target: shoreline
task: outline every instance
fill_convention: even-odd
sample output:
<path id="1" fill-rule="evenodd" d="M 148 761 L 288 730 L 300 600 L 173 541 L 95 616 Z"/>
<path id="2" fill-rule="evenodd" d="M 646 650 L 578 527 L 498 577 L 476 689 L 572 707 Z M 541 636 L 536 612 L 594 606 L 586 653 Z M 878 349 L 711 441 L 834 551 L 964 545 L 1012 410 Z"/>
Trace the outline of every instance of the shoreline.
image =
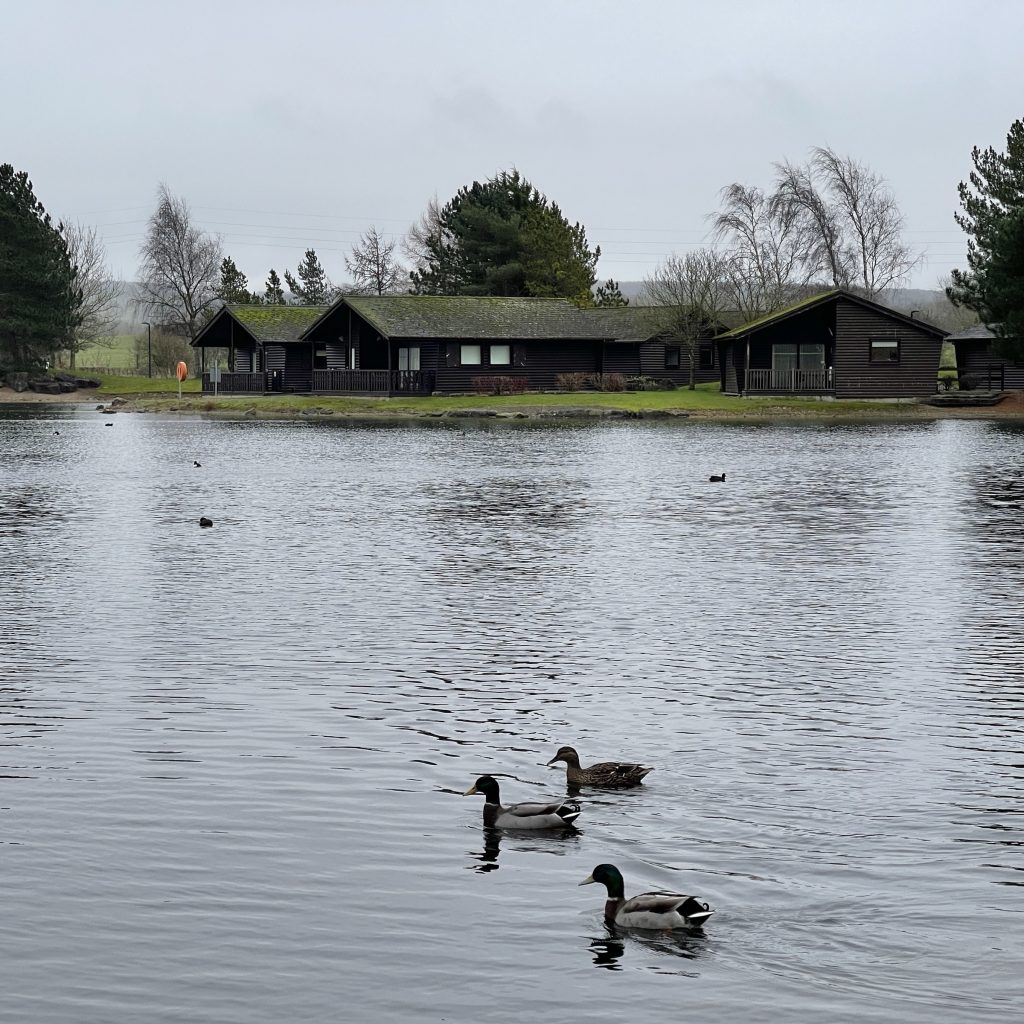
<path id="1" fill-rule="evenodd" d="M 787 404 L 742 408 L 742 398 L 735 409 L 691 407 L 630 408 L 628 404 L 587 404 L 581 395 L 578 404 L 545 404 L 521 400 L 515 403 L 491 403 L 485 398 L 465 399 L 472 404 L 441 408 L 379 407 L 380 399 L 374 408 L 354 408 L 349 404 L 360 399 L 343 399 L 347 407 L 331 408 L 335 396 L 301 396 L 299 408 L 260 408 L 261 397 L 218 399 L 196 394 L 183 395 L 180 405 L 175 396 L 146 394 L 104 395 L 79 391 L 55 395 L 16 391 L 0 386 L 0 405 L 108 406 L 118 396 L 124 401 L 117 412 L 200 416 L 199 418 L 312 421 L 423 421 L 481 419 L 522 422 L 581 420 L 609 421 L 654 420 L 766 421 L 783 420 L 834 421 L 925 421 L 952 419 L 1024 420 L 1024 391 L 1011 392 L 995 406 L 933 406 L 918 402 L 878 403 L 855 402 L 848 406 L 836 401 L 809 402 L 798 406 Z"/>

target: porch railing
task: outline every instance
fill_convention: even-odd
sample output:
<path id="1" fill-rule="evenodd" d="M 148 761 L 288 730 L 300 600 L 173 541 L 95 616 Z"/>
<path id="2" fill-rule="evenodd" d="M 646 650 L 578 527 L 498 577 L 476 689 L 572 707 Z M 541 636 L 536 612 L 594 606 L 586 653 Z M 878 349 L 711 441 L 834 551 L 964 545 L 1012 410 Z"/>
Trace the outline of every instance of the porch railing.
<path id="1" fill-rule="evenodd" d="M 220 382 L 216 385 L 218 393 L 250 393 L 262 394 L 267 388 L 267 374 L 262 372 L 254 372 L 220 371 Z M 202 393 L 213 393 L 214 385 L 210 378 L 209 372 L 202 374 Z"/>
<path id="2" fill-rule="evenodd" d="M 750 369 L 746 370 L 745 391 L 800 392 L 824 392 L 832 390 L 832 367 L 814 369 L 790 369 L 784 370 L 762 369 Z"/>
<path id="3" fill-rule="evenodd" d="M 428 371 L 394 370 L 369 370 L 330 369 L 313 371 L 313 391 L 322 393 L 341 392 L 369 394 L 429 394 L 433 389 L 433 373 Z"/>
<path id="4" fill-rule="evenodd" d="M 261 372 L 235 372 L 221 371 L 217 391 L 226 394 L 260 394 L 277 391 L 310 391 L 323 394 L 337 393 L 390 395 L 401 394 L 431 394 L 434 386 L 434 373 L 429 371 L 373 370 L 307 370 L 289 373 L 281 371 Z M 202 388 L 204 394 L 213 394 L 214 386 L 209 373 L 203 373 Z"/>

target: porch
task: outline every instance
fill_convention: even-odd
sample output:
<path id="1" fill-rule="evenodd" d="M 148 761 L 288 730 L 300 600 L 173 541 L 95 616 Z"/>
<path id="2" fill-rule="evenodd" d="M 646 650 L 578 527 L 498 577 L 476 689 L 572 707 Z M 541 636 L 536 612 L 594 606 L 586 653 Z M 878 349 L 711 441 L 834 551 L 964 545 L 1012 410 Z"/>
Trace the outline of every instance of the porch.
<path id="1" fill-rule="evenodd" d="M 218 374 L 202 373 L 202 394 L 218 394 L 321 394 L 390 396 L 413 395 L 430 395 L 434 389 L 434 375 L 433 371 L 407 370 L 314 369 L 292 374 L 281 370 L 258 372 L 220 371 L 218 382 L 213 379 Z"/>
<path id="2" fill-rule="evenodd" d="M 778 394 L 830 395 L 834 393 L 833 368 L 829 366 L 812 368 L 763 369 L 753 368 L 746 370 L 741 391 L 745 394 L 757 394 L 761 395 Z"/>

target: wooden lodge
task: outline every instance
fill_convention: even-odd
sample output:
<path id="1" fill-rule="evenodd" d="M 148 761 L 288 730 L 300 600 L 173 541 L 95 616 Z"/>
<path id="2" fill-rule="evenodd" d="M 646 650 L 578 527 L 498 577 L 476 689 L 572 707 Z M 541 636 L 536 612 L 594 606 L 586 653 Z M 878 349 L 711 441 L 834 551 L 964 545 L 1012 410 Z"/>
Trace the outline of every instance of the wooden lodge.
<path id="1" fill-rule="evenodd" d="M 192 343 L 200 352 L 203 392 L 263 394 L 288 390 L 309 392 L 312 388 L 312 358 L 309 345 L 301 340 L 302 335 L 329 307 L 321 306 L 250 305 L 229 304 L 222 307 L 202 329 Z M 206 357 L 208 348 L 224 349 L 227 353 L 227 367 L 220 367 L 219 381 L 214 381 Z"/>
<path id="2" fill-rule="evenodd" d="M 684 384 L 689 380 L 688 350 L 666 339 L 648 307 L 581 309 L 566 299 L 403 295 L 399 296 L 344 296 L 328 307 L 224 305 L 192 342 L 201 354 L 204 393 L 276 393 L 388 395 L 476 392 L 485 389 L 489 377 L 513 378 L 528 390 L 554 390 L 562 373 L 590 378 L 603 373 Z M 710 331 L 695 353 L 697 381 L 717 380 L 720 373 Z M 205 351 L 212 347 L 228 349 L 227 366 L 213 382 Z"/>
<path id="3" fill-rule="evenodd" d="M 926 397 L 935 394 L 942 342 L 948 332 L 929 324 L 843 290 L 836 289 L 816 295 L 723 333 L 716 338 L 723 392 L 736 395 L 801 395 L 843 399 L 893 399 Z"/>
<path id="4" fill-rule="evenodd" d="M 598 375 L 615 375 L 637 387 L 656 382 L 684 387 L 690 379 L 690 350 L 673 339 L 655 307 L 635 306 L 581 309 L 566 299 L 399 295 L 391 296 L 343 296 L 329 307 L 224 305 L 191 343 L 201 352 L 204 393 L 283 393 L 393 396 L 487 392 L 496 377 L 514 390 L 554 390 L 564 384 L 563 374 L 591 384 Z M 735 395 L 801 395 L 840 398 L 917 398 L 935 394 L 943 330 L 848 292 L 833 289 L 729 330 L 728 316 L 708 329 L 693 350 L 695 381 L 719 381 L 723 392 Z M 205 354 L 210 347 L 227 350 L 227 366 L 215 376 Z"/>
<path id="5" fill-rule="evenodd" d="M 997 354 L 997 337 L 991 328 L 983 324 L 977 324 L 950 335 L 947 340 L 953 343 L 956 355 L 958 385 L 961 390 L 977 390 L 1001 391 L 1008 389 L 1024 389 L 1024 363 L 1004 358 Z"/>

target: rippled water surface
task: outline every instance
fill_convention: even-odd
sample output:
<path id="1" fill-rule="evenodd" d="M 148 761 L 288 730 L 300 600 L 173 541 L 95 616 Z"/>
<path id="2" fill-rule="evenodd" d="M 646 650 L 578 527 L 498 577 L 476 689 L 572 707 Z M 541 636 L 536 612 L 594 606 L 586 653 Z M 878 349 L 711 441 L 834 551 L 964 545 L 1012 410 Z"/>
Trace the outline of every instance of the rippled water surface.
<path id="1" fill-rule="evenodd" d="M 0 1021 L 18 1022 L 580 1021 L 991 1022 L 1020 1013 L 1022 993 L 1024 429 L 980 421 L 898 425 L 718 425 L 712 424 L 347 426 L 163 419 L 50 408 L 0 414 Z M 542 766 L 564 742 L 590 761 L 627 756 L 657 765 L 640 790 L 584 794 L 578 834 L 484 836 L 479 799 L 459 796 L 483 772 L 499 775 L 507 800 L 563 793 L 564 774 Z M 703 936 L 609 935 L 601 921 L 601 891 L 576 885 L 603 860 L 622 868 L 628 892 L 661 887 L 696 893 L 718 909 Z"/>

